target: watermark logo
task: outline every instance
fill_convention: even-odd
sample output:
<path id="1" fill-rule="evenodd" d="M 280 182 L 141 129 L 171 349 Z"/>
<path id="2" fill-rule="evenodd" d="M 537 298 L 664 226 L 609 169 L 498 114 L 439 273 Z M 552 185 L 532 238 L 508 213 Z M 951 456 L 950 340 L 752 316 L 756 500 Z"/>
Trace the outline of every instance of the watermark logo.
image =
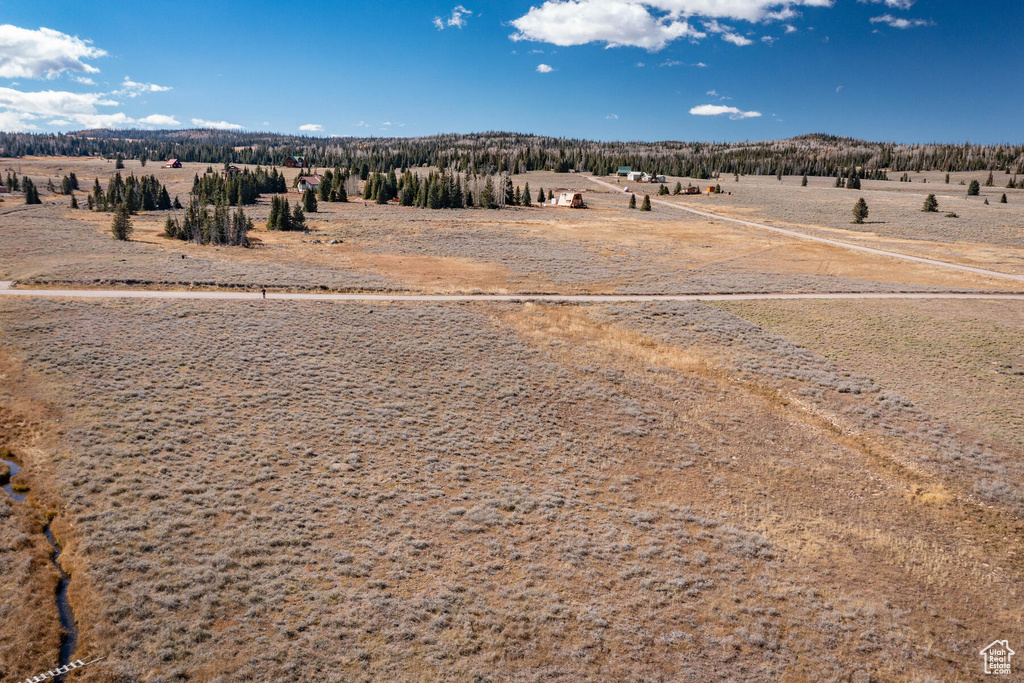
<path id="1" fill-rule="evenodd" d="M 100 661 L 106 657 L 101 657 L 88 662 L 84 662 L 80 659 L 53 670 L 38 674 L 30 678 L 25 679 L 20 683 L 42 683 L 48 680 L 55 679 L 72 671 Z"/>
<path id="2" fill-rule="evenodd" d="M 1011 659 L 1015 653 L 1009 646 L 1007 640 L 996 640 L 984 648 L 980 652 L 984 660 L 984 674 L 1009 675 L 1011 672 Z"/>

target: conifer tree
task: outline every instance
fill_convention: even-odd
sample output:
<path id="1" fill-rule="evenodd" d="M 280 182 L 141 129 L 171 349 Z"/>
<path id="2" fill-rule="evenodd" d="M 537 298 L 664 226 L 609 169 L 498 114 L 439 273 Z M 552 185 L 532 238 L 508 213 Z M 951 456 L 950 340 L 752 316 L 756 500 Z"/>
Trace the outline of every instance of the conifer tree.
<path id="1" fill-rule="evenodd" d="M 290 221 L 290 230 L 305 230 L 305 217 L 300 205 L 296 204 L 292 213 Z"/>
<path id="2" fill-rule="evenodd" d="M 967 196 L 980 196 L 980 183 L 976 180 L 972 180 L 969 185 L 967 192 Z"/>
<path id="3" fill-rule="evenodd" d="M 129 211 L 126 205 L 122 204 L 117 207 L 115 212 L 111 228 L 114 239 L 122 241 L 128 241 L 133 230 Z"/>
<path id="4" fill-rule="evenodd" d="M 677 181 L 677 182 L 674 189 L 673 190 L 673 195 L 681 195 L 682 193 L 682 187 L 681 182 Z"/>
<path id="5" fill-rule="evenodd" d="M 267 230 L 277 230 L 279 226 L 281 207 L 279 197 L 275 195 L 271 199 L 269 214 L 267 224 Z"/>
<path id="6" fill-rule="evenodd" d="M 635 194 L 631 194 L 628 206 L 629 209 L 636 209 L 637 207 Z"/>
<path id="7" fill-rule="evenodd" d="M 316 194 L 311 188 L 304 191 L 302 198 L 302 205 L 306 213 L 316 213 L 318 207 Z"/>
<path id="8" fill-rule="evenodd" d="M 165 220 L 164 231 L 164 235 L 169 239 L 182 239 L 179 222 L 175 216 L 169 214 Z"/>
<path id="9" fill-rule="evenodd" d="M 922 212 L 938 212 L 938 203 L 935 194 L 929 194 L 924 201 Z"/>
<path id="10" fill-rule="evenodd" d="M 124 169 L 124 157 L 119 153 L 117 153 L 115 161 L 115 170 Z"/>
<path id="11" fill-rule="evenodd" d="M 524 186 L 522 196 L 522 200 L 521 202 L 522 206 L 528 207 L 532 205 L 532 200 L 529 185 L 527 181 Z"/>
<path id="12" fill-rule="evenodd" d="M 806 174 L 802 175 L 801 184 L 802 187 L 806 187 L 808 184 L 808 178 Z"/>
<path id="13" fill-rule="evenodd" d="M 26 176 L 25 178 L 24 176 L 21 184 L 23 189 L 26 205 L 37 205 L 42 203 L 37 190 L 32 180 Z"/>
<path id="14" fill-rule="evenodd" d="M 869 214 L 868 206 L 863 198 L 859 198 L 853 209 L 854 223 L 858 224 L 862 224 Z"/>
<path id="15" fill-rule="evenodd" d="M 481 194 L 480 203 L 481 207 L 489 209 L 495 209 L 499 207 L 495 200 L 494 185 L 491 176 L 487 176 L 484 188 Z"/>
<path id="16" fill-rule="evenodd" d="M 651 203 L 649 195 L 645 195 L 642 203 L 639 210 L 642 211 L 651 211 Z"/>
<path id="17" fill-rule="evenodd" d="M 986 187 L 990 187 L 994 186 L 994 180 L 993 173 L 990 171 L 985 184 Z"/>
<path id="18" fill-rule="evenodd" d="M 76 197 L 72 192 L 71 197 L 70 208 L 73 209 L 79 209 L 79 205 Z"/>
<path id="19" fill-rule="evenodd" d="M 537 201 L 540 205 L 545 203 L 545 192 L 543 188 L 540 188 L 539 193 L 538 191 Z"/>
<path id="20" fill-rule="evenodd" d="M 1000 204 L 1001 203 L 1005 204 L 1009 202 L 1007 202 L 1007 196 L 1004 192 L 1001 196 L 1000 200 Z"/>

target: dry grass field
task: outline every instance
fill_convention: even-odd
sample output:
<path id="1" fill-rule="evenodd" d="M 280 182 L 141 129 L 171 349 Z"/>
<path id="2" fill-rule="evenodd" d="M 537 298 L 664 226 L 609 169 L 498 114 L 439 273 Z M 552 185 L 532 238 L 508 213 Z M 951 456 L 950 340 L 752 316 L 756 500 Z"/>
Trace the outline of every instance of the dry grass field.
<path id="1" fill-rule="evenodd" d="M 79 633 L 78 659 L 106 659 L 73 675 L 71 681 L 571 681 L 947 681 L 980 679 L 980 649 L 996 638 L 1022 644 L 1024 489 L 1022 313 L 1018 301 L 766 301 L 714 305 L 670 302 L 576 305 L 0 298 L 0 443 L 21 465 L 29 500 L 17 504 L 0 492 L 0 589 L 0 680 L 17 681 L 56 665 L 60 633 L 53 597 L 57 579 L 41 529 L 52 518 Z M 159 234 L 163 215 L 140 215 L 133 242 L 110 240 L 107 216 L 67 210 L 65 197 L 45 197 L 41 208 L 0 203 L 0 278 L 38 285 L 255 288 L 430 292 L 613 292 L 852 291 L 1013 289 L 1013 283 L 817 245 L 659 209 L 643 214 L 625 209 L 625 198 L 572 175 L 523 175 L 534 193 L 576 183 L 592 208 L 576 212 L 543 208 L 435 212 L 391 206 L 322 204 L 309 233 L 255 233 L 254 249 L 213 248 L 167 241 Z M 113 173 L 105 161 L 1 160 L 43 180 L 78 163 L 83 186 Z M 807 222 L 817 232 L 851 228 L 829 222 L 825 206 L 806 209 L 797 183 L 791 215 L 772 204 L 757 205 L 766 219 Z M 935 249 L 921 218 L 906 208 L 904 232 L 884 237 Z M 951 244 L 983 243 L 983 218 L 965 219 L 966 233 L 930 235 Z M 199 165 L 173 171 L 148 165 L 184 193 Z M 735 195 L 687 200 L 745 212 Z M 893 202 L 920 203 L 907 184 L 891 182 Z M 1023 248 L 993 223 L 995 250 Z M 773 177 L 739 182 L 769 194 L 779 182 Z M 251 213 L 266 220 L 266 198 Z"/>
<path id="2" fill-rule="evenodd" d="M 280 233 L 263 231 L 269 209 L 267 197 L 247 212 L 256 221 L 255 249 L 209 248 L 166 239 L 162 234 L 164 211 L 138 215 L 133 243 L 115 244 L 109 237 L 110 215 L 69 210 L 66 196 L 44 196 L 44 206 L 26 207 L 9 198 L 0 207 L 0 278 L 36 285 L 187 287 L 227 286 L 245 288 L 413 291 L 421 292 L 580 293 L 682 293 L 793 291 L 807 292 L 1014 288 L 1010 282 L 845 250 L 700 218 L 660 207 L 649 213 L 627 210 L 625 197 L 590 183 L 579 175 L 536 172 L 515 176 L 516 184 L 529 184 L 532 192 L 569 186 L 583 191 L 591 208 L 581 211 L 543 207 L 484 210 L 435 211 L 354 201 L 347 204 L 320 203 L 320 211 L 309 216 L 310 233 Z M 91 187 L 93 176 L 104 182 L 113 172 L 111 163 L 62 159 L 0 160 L 0 166 L 23 169 L 41 187 L 75 167 L 82 187 Z M 887 244 L 894 251 L 928 250 L 928 255 L 995 269 L 1024 263 L 1024 247 L 989 247 L 991 259 L 972 247 L 924 242 L 908 246 Z M 848 225 L 850 194 L 822 190 L 817 204 L 806 198 L 802 187 L 789 187 L 783 206 L 807 204 L 821 215 L 839 214 Z M 126 172 L 152 173 L 184 199 L 194 176 L 208 168 L 200 163 L 173 170 L 128 161 Z M 781 206 L 773 191 L 749 181 L 743 187 L 751 202 L 766 201 L 773 212 Z M 696 197 L 685 201 L 701 208 L 728 209 L 726 202 L 740 199 L 736 193 L 731 197 Z"/>

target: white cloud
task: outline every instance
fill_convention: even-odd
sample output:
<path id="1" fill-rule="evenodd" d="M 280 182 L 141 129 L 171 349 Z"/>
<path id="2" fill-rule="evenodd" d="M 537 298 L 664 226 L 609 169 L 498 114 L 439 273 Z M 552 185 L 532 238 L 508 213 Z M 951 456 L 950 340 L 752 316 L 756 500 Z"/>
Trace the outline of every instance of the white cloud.
<path id="1" fill-rule="evenodd" d="M 836 87 L 836 92 L 837 94 L 841 92 L 844 87 L 843 85 L 840 85 Z"/>
<path id="2" fill-rule="evenodd" d="M 632 46 L 658 51 L 674 39 L 685 38 L 695 41 L 706 37 L 705 33 L 693 27 L 688 21 L 692 16 L 712 21 L 721 18 L 745 21 L 754 23 L 789 20 L 799 15 L 793 7 L 833 7 L 835 0 L 546 0 L 542 5 L 530 8 L 529 12 L 511 22 L 517 32 L 509 36 L 514 40 L 528 40 L 569 46 L 603 42 L 607 47 Z M 723 39 L 738 45 L 747 45 L 752 42 L 725 26 Z"/>
<path id="3" fill-rule="evenodd" d="M 107 54 L 104 50 L 94 47 L 91 42 L 47 28 L 32 30 L 5 24 L 0 26 L 0 77 L 9 79 L 16 78 L 55 78 L 65 70 L 83 73 L 98 73 L 98 69 L 82 60 L 101 57 Z"/>
<path id="4" fill-rule="evenodd" d="M 762 42 L 770 46 L 776 41 L 776 38 L 775 38 L 771 36 L 762 36 L 761 41 Z"/>
<path id="5" fill-rule="evenodd" d="M 722 40 L 739 46 L 748 46 L 754 42 L 747 38 L 734 33 L 726 33 L 722 35 Z"/>
<path id="6" fill-rule="evenodd" d="M 318 132 L 323 131 L 323 126 L 320 124 L 304 124 L 299 127 L 299 131 L 310 132 Z"/>
<path id="7" fill-rule="evenodd" d="M 607 119 L 614 120 L 618 120 L 619 116 L 616 114 L 610 114 L 605 117 Z"/>
<path id="8" fill-rule="evenodd" d="M 86 85 L 96 85 L 96 82 L 92 78 L 83 76 L 74 76 L 73 80 Z"/>
<path id="9" fill-rule="evenodd" d="M 517 32 L 510 36 L 512 40 L 527 40 L 550 43 L 561 46 L 576 46 L 594 42 L 605 43 L 606 47 L 633 46 L 655 51 L 662 49 L 668 43 L 681 37 L 702 38 L 704 34 L 690 26 L 686 21 L 653 16 L 645 4 L 627 0 L 549 0 L 539 7 L 532 7 L 526 14 L 512 22 Z"/>
<path id="10" fill-rule="evenodd" d="M 160 114 L 152 114 L 137 120 L 122 112 L 104 113 L 98 108 L 118 106 L 118 102 L 101 93 L 75 93 L 60 91 L 25 92 L 9 88 L 0 88 L 0 130 L 27 130 L 39 128 L 34 122 L 45 119 L 48 125 L 65 128 L 75 125 L 85 128 L 121 128 L 135 125 L 150 126 L 173 126 L 179 123 L 174 117 Z"/>
<path id="11" fill-rule="evenodd" d="M 554 68 L 546 64 L 540 63 L 536 68 L 537 73 L 549 73 L 555 70 Z"/>
<path id="12" fill-rule="evenodd" d="M 699 62 L 693 65 L 696 67 L 701 68 L 706 68 L 707 66 L 707 64 L 702 62 Z"/>
<path id="13" fill-rule="evenodd" d="M 883 23 L 893 28 L 902 29 L 906 29 L 914 27 L 929 26 L 933 26 L 934 22 L 928 20 L 918 19 L 908 19 L 895 17 L 889 14 L 870 18 L 871 24 L 879 23 Z"/>
<path id="14" fill-rule="evenodd" d="M 671 67 L 682 66 L 684 63 L 678 60 L 673 60 L 669 59 L 659 64 L 660 67 Z"/>
<path id="15" fill-rule="evenodd" d="M 113 90 L 111 94 L 133 98 L 145 93 L 158 92 L 166 92 L 172 90 L 172 87 L 159 85 L 148 83 L 141 83 L 132 81 L 127 75 L 118 90 Z"/>
<path id="16" fill-rule="evenodd" d="M 762 113 L 755 111 L 743 111 L 735 107 L 722 105 L 705 104 L 691 108 L 689 112 L 691 115 L 704 116 L 716 116 L 728 114 L 731 119 L 735 120 L 760 117 Z"/>
<path id="17" fill-rule="evenodd" d="M 788 34 L 792 33 L 797 32 L 797 31 L 796 27 L 787 24 L 785 27 L 785 33 Z"/>
<path id="18" fill-rule="evenodd" d="M 917 0 L 856 0 L 862 4 L 883 4 L 887 7 L 895 9 L 906 10 L 910 9 Z"/>
<path id="19" fill-rule="evenodd" d="M 711 96 L 718 96 L 718 94 L 716 90 L 713 89 L 706 92 L 706 95 Z"/>
<path id="20" fill-rule="evenodd" d="M 9 132 L 23 132 L 31 130 L 37 130 L 39 127 L 31 123 L 31 119 L 36 117 L 13 111 L 0 111 L 0 131 Z"/>
<path id="21" fill-rule="evenodd" d="M 198 118 L 192 118 L 191 121 L 194 126 L 201 128 L 207 128 L 219 130 L 242 130 L 244 126 L 224 121 L 210 121 Z"/>
<path id="22" fill-rule="evenodd" d="M 640 61 L 636 63 L 636 67 L 639 68 L 643 68 L 647 65 L 644 62 Z"/>
<path id="23" fill-rule="evenodd" d="M 729 42 L 739 46 L 746 46 L 750 45 L 754 42 L 736 33 L 733 27 L 721 24 L 716 20 L 711 20 L 704 23 L 704 27 L 709 33 L 720 34 L 723 41 Z"/>
<path id="24" fill-rule="evenodd" d="M 167 127 L 180 125 L 180 122 L 172 116 L 156 114 L 154 114 L 138 119 L 138 123 L 147 126 Z"/>
<path id="25" fill-rule="evenodd" d="M 465 16 L 470 16 L 474 13 L 461 5 L 457 5 L 452 10 L 451 14 L 446 20 L 439 16 L 434 17 L 432 21 L 433 25 L 439 30 L 443 30 L 447 27 L 463 28 L 466 24 Z"/>

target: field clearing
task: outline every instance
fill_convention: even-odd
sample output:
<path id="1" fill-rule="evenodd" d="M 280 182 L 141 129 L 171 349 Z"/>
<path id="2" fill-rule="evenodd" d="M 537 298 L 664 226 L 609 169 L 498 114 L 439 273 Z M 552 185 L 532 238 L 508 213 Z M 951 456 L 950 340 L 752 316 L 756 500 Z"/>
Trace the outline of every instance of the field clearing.
<path id="1" fill-rule="evenodd" d="M 533 193 L 541 187 L 560 189 L 566 184 L 584 191 L 591 208 L 580 212 L 550 207 L 510 208 L 496 212 L 477 210 L 431 211 L 355 201 L 345 204 L 320 203 L 320 212 L 309 215 L 309 233 L 280 233 L 257 229 L 251 235 L 258 246 L 249 250 L 188 244 L 162 237 L 164 211 L 137 215 L 133 242 L 116 244 L 109 237 L 109 215 L 66 209 L 67 197 L 45 196 L 43 206 L 29 207 L 5 203 L 0 211 L 0 278 L 46 286 L 236 287 L 304 290 L 535 293 L 679 293 L 797 291 L 804 292 L 963 289 L 1014 289 L 1011 282 L 844 250 L 687 215 L 660 207 L 649 213 L 627 210 L 623 196 L 594 186 L 579 175 L 535 172 L 513 177 L 515 183 L 529 183 Z M 955 258 L 995 268 L 1011 268 L 1019 257 L 1008 247 L 933 244 L 915 245 L 943 258 Z M 113 171 L 98 160 L 30 160 L 2 161 L 59 181 L 60 174 L 81 165 L 80 182 L 88 187 L 88 174 Z M 187 192 L 192 176 L 205 170 L 204 164 L 186 164 L 183 169 L 132 168 L 126 170 L 150 172 L 171 185 L 171 193 Z M 269 198 L 246 210 L 258 227 L 266 222 Z"/>
<path id="2" fill-rule="evenodd" d="M 829 302 L 797 302 L 722 303 L 716 305 L 791 340 L 847 368 L 872 377 L 887 389 L 911 397 L 926 411 L 973 431 L 986 440 L 996 440 L 1024 457 L 1024 312 L 1018 305 L 995 302 L 954 303 L 929 301 L 905 302 Z"/>
<path id="3" fill-rule="evenodd" d="M 57 506 L 54 525 L 73 576 L 70 595 L 80 627 L 80 657 L 108 656 L 80 678 L 279 680 L 317 675 L 328 680 L 471 680 L 476 674 L 509 680 L 643 680 L 653 677 L 806 680 L 861 671 L 890 680 L 973 676 L 979 643 L 995 631 L 1019 639 L 1021 559 L 1001 538 L 1020 534 L 1021 474 L 1004 452 L 960 441 L 928 415 L 863 377 L 709 305 L 633 304 L 594 307 L 475 304 L 354 304 L 226 302 L 0 301 L 2 343 L 28 382 L 7 398 L 15 410 L 29 392 L 60 420 L 59 439 L 51 444 L 29 434 L 15 441 L 34 495 Z M 997 467 L 1005 489 L 981 487 Z M 11 647 L 28 669 L 38 663 Z"/>

